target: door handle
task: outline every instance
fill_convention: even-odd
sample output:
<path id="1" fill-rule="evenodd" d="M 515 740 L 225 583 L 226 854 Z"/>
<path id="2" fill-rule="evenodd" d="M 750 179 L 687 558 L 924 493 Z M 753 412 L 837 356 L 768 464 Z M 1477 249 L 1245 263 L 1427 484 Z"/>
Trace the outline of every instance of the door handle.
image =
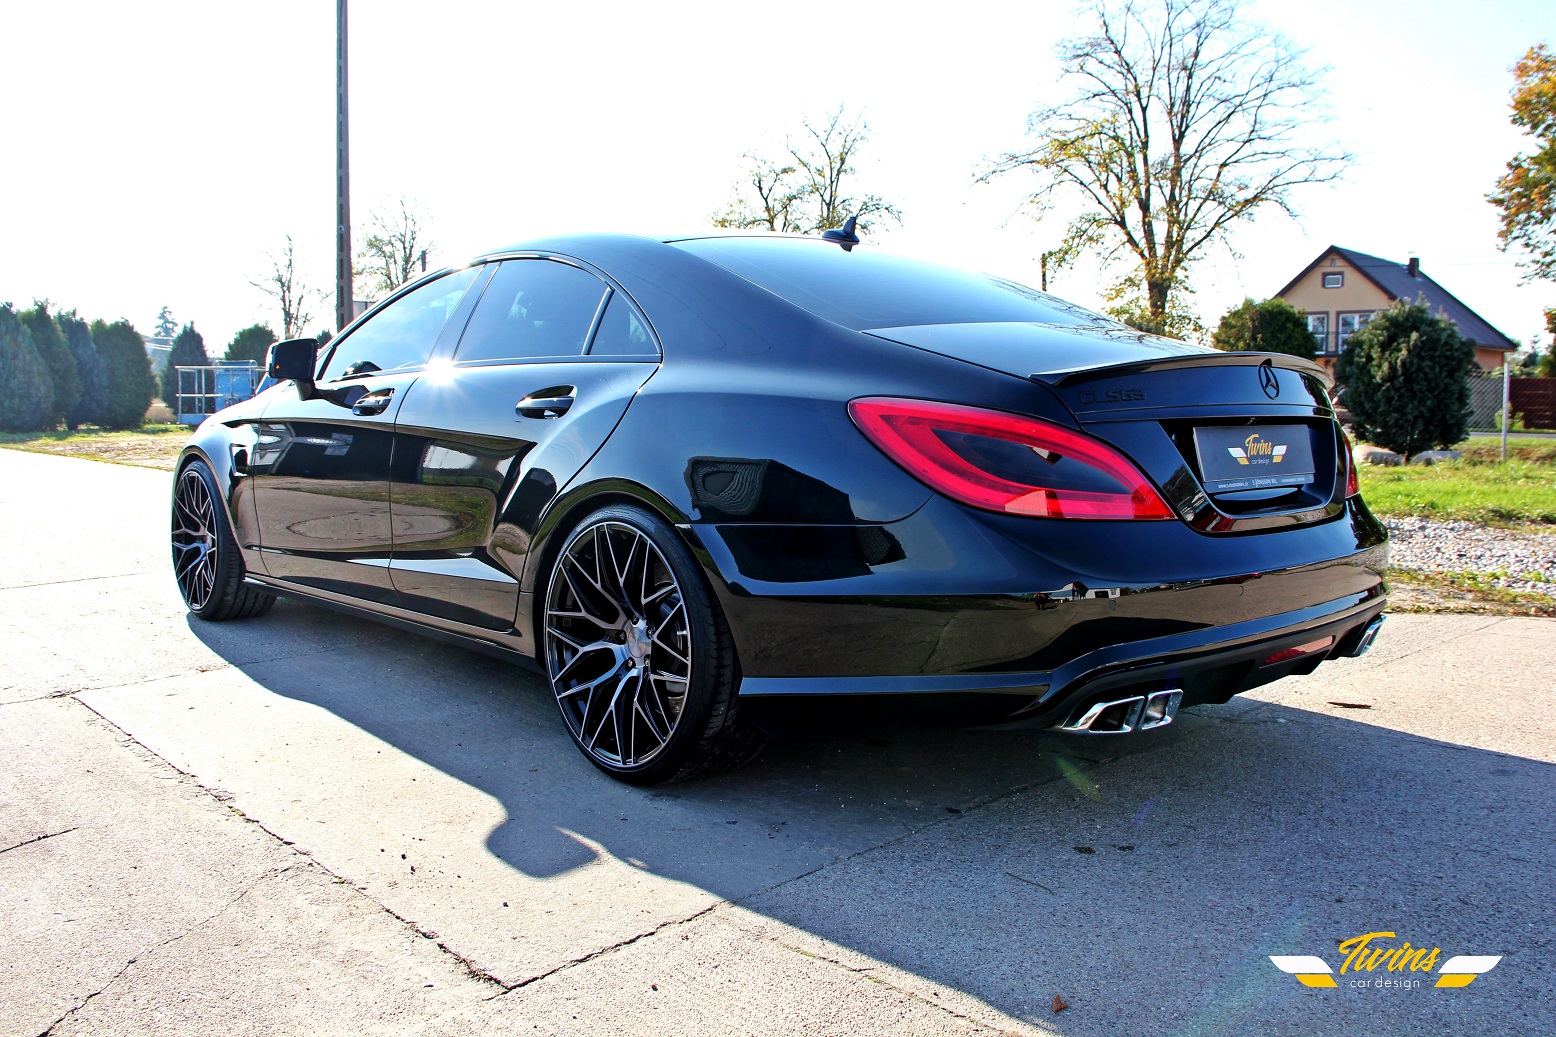
<path id="1" fill-rule="evenodd" d="M 537 418 L 555 418 L 566 412 L 574 403 L 576 390 L 571 386 L 557 386 L 537 391 L 523 398 L 516 406 L 517 413 L 524 417 Z"/>
<path id="2" fill-rule="evenodd" d="M 394 392 L 394 388 L 377 390 L 363 396 L 352 404 L 352 414 L 360 416 L 371 416 L 381 414 L 390 406 Z"/>

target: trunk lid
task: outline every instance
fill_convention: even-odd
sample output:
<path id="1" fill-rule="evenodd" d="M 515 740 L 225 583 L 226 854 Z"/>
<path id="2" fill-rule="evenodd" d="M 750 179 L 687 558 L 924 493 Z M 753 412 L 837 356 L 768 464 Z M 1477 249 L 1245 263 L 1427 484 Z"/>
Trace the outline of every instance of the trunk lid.
<path id="1" fill-rule="evenodd" d="M 1232 533 L 1309 523 L 1338 515 L 1344 508 L 1345 450 L 1328 392 L 1332 380 L 1317 363 L 1283 354 L 1219 351 L 1120 328 L 1022 323 L 990 323 L 889 328 L 869 332 L 878 337 L 1033 381 L 1057 395 L 1087 432 L 1122 450 L 1146 473 L 1185 522 L 1207 533 Z M 1293 485 L 1287 469 L 1311 467 L 1308 481 Z M 1229 463 L 1251 476 L 1242 482 L 1228 476 Z M 1243 461 L 1228 447 L 1243 449 Z"/>
<path id="2" fill-rule="evenodd" d="M 874 329 L 870 335 L 1056 387 L 1074 412 L 1153 409 L 1159 406 L 1187 406 L 1244 401 L 1256 405 L 1272 403 L 1302 405 L 1303 396 L 1312 397 L 1311 389 L 1299 387 L 1305 377 L 1327 391 L 1329 374 L 1317 363 L 1281 354 L 1225 352 L 1115 326 L 1008 323 L 952 324 Z M 1160 372 L 1195 370 L 1190 394 L 1145 395 L 1140 379 Z M 1277 372 L 1278 395 L 1272 397 L 1262 388 L 1256 371 L 1222 370 L 1256 368 L 1267 364 Z M 1205 399 L 1203 392 L 1215 386 L 1215 399 Z M 1329 403 L 1326 391 L 1317 398 L 1327 408 Z M 1158 389 L 1163 392 L 1169 382 L 1161 381 Z"/>

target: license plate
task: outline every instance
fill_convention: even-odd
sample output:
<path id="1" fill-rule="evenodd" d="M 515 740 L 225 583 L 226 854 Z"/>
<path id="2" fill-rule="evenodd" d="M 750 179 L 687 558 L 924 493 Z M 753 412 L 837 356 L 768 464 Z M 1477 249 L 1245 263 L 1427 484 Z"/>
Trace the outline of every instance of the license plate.
<path id="1" fill-rule="evenodd" d="M 1308 426 L 1299 424 L 1287 425 L 1220 427 L 1200 427 L 1195 429 L 1195 441 L 1206 491 L 1217 493 L 1266 488 L 1293 487 L 1309 484 L 1314 480 L 1314 467 Z"/>

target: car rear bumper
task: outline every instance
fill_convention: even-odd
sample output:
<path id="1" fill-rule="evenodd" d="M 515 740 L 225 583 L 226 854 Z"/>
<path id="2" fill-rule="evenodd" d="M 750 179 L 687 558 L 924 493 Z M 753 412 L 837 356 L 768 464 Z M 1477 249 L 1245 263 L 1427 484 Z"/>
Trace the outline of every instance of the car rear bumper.
<path id="1" fill-rule="evenodd" d="M 875 676 L 742 677 L 742 696 L 855 695 L 962 692 L 1030 696 L 1036 699 L 1032 712 L 1045 718 L 1065 717 L 1093 701 L 1168 688 L 1184 690 L 1183 705 L 1228 701 L 1231 696 L 1291 674 L 1311 672 L 1321 661 L 1352 655 L 1387 602 L 1380 591 L 1260 620 L 1214 628 L 1206 634 L 1183 634 L 1137 641 L 1095 649 L 1052 669 L 1009 672 Z M 1272 656 L 1328 638 L 1327 648 L 1266 664 Z"/>
<path id="2" fill-rule="evenodd" d="M 1040 713 L 1064 713 L 1075 703 L 1126 689 L 1173 686 L 1185 690 L 1184 703 L 1223 701 L 1233 694 L 1346 653 L 1385 606 L 1386 533 L 1359 502 L 1332 523 L 1252 537 L 1210 538 L 1178 523 L 1013 522 L 936 500 L 912 518 L 880 527 L 691 527 L 734 635 L 742 666 L 742 696 L 969 692 L 1032 696 Z M 1266 665 L 1271 654 L 1333 637 L 1328 648 Z"/>

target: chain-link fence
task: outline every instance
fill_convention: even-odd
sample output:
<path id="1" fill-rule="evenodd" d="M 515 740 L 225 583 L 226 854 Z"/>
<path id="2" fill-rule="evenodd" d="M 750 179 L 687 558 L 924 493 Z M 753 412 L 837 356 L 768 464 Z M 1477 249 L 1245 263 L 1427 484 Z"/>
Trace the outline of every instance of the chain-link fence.
<path id="1" fill-rule="evenodd" d="M 1470 399 L 1470 410 L 1468 426 L 1471 430 L 1500 430 L 1503 387 L 1502 374 L 1500 370 L 1493 372 L 1472 372 L 1469 377 Z"/>

